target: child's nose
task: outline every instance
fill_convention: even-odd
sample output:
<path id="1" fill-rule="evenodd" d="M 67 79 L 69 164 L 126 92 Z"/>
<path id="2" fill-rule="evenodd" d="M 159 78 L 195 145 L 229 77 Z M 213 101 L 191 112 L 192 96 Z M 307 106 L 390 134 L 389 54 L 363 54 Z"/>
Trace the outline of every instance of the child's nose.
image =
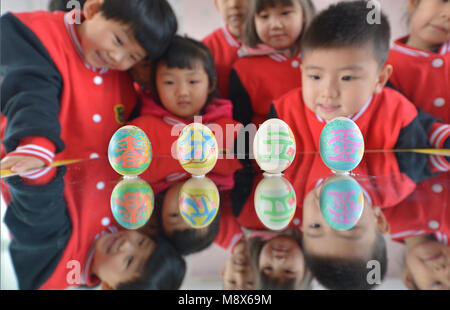
<path id="1" fill-rule="evenodd" d="M 188 95 L 188 87 L 186 83 L 180 83 L 179 88 L 178 86 L 176 95 L 180 97 Z"/>
<path id="2" fill-rule="evenodd" d="M 109 57 L 114 61 L 114 64 L 119 64 L 123 61 L 125 54 L 123 51 L 119 50 L 115 50 L 109 53 Z"/>
<path id="3" fill-rule="evenodd" d="M 321 95 L 326 98 L 334 98 L 338 96 L 338 89 L 336 83 L 332 80 L 326 80 L 323 82 L 323 86 L 321 90 Z"/>
<path id="4" fill-rule="evenodd" d="M 270 25 L 272 29 L 278 29 L 283 28 L 283 24 L 282 19 L 278 16 L 272 16 L 272 18 L 270 20 Z"/>

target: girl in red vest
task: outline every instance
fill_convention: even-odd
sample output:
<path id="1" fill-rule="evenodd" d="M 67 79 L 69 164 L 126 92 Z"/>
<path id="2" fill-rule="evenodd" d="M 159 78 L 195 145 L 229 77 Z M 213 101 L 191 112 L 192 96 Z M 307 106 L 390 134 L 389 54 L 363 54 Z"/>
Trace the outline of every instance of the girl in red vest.
<path id="1" fill-rule="evenodd" d="M 236 61 L 230 74 L 229 97 L 234 106 L 234 119 L 246 125 L 251 122 L 258 125 L 264 121 L 269 112 L 271 101 L 281 96 L 287 92 L 301 85 L 299 42 L 305 29 L 309 24 L 314 14 L 314 8 L 310 0 L 271 1 L 263 0 L 257 0 L 252 2 L 246 25 L 244 45 L 239 51 L 240 59 Z"/>

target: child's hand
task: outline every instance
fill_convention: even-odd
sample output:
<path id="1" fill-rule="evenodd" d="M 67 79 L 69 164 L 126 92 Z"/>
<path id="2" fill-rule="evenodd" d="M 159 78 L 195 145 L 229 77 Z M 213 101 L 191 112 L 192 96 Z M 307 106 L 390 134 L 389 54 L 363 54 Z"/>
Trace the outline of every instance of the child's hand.
<path id="1" fill-rule="evenodd" d="M 9 169 L 15 173 L 21 173 L 32 170 L 38 169 L 44 167 L 45 165 L 44 161 L 32 156 L 14 155 L 12 156 L 6 156 L 0 163 L 2 169 Z"/>

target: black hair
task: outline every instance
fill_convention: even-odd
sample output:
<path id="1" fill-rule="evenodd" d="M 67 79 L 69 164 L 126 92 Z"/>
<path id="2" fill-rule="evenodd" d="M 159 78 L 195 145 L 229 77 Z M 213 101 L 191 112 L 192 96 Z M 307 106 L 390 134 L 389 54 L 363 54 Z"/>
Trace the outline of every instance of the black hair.
<path id="1" fill-rule="evenodd" d="M 200 62 L 208 76 L 209 88 L 209 92 L 205 106 L 212 101 L 212 100 L 217 94 L 217 77 L 214 59 L 213 58 L 208 47 L 201 42 L 188 37 L 184 37 L 176 35 L 172 40 L 167 50 L 162 57 L 156 60 L 152 66 L 151 78 L 152 84 L 152 88 L 151 90 L 154 95 L 155 99 L 158 104 L 162 105 L 157 89 L 156 82 L 156 75 L 158 67 L 158 64 L 164 63 L 168 68 L 191 69 Z"/>
<path id="2" fill-rule="evenodd" d="M 304 35 L 301 44 L 301 48 L 302 56 L 310 50 L 319 49 L 324 49 L 346 47 L 368 47 L 372 50 L 380 68 L 385 64 L 389 53 L 391 32 L 389 22 L 385 14 L 380 11 L 375 12 L 380 17 L 379 20 L 370 20 L 374 13 L 374 10 L 368 1 L 355 1 L 349 2 L 345 1 L 334 4 L 329 7 L 317 15 Z"/>
<path id="3" fill-rule="evenodd" d="M 165 0 L 104 0 L 103 4 L 99 8 L 99 12 L 101 12 L 105 18 L 114 20 L 129 26 L 136 40 L 148 53 L 148 59 L 152 60 L 161 56 L 167 48 L 170 41 L 177 31 L 178 26 L 176 17 L 169 3 Z"/>
<path id="4" fill-rule="evenodd" d="M 306 248 L 304 247 L 305 260 L 313 275 L 321 285 L 329 289 L 336 290 L 366 290 L 375 288 L 378 284 L 369 282 L 367 278 L 368 273 L 371 269 L 367 267 L 367 262 L 371 260 L 375 260 L 379 262 L 380 266 L 380 281 L 384 279 L 387 269 L 387 254 L 385 240 L 381 233 L 377 232 L 375 241 L 370 258 L 366 259 L 362 258 L 358 259 L 347 259 L 327 257 L 309 254 Z"/>
<path id="5" fill-rule="evenodd" d="M 52 12 L 55 11 L 64 11 L 68 12 L 75 8 L 77 8 L 82 9 L 86 0 L 51 0 L 48 5 L 48 10 Z"/>
<path id="6" fill-rule="evenodd" d="M 144 270 L 138 277 L 126 283 L 121 283 L 117 286 L 117 290 L 176 290 L 180 288 L 186 272 L 186 264 L 184 260 L 168 241 L 163 238 L 155 238 L 156 248 L 149 258 L 145 265 Z"/>
<path id="7" fill-rule="evenodd" d="M 298 49 L 302 37 L 308 27 L 313 19 L 316 11 L 312 0 L 254 0 L 251 4 L 249 9 L 249 13 L 246 22 L 245 28 L 244 39 L 245 43 L 251 47 L 256 48 L 258 44 L 263 43 L 257 34 L 256 29 L 255 20 L 254 22 L 255 16 L 265 9 L 269 7 L 275 7 L 279 4 L 286 6 L 290 6 L 294 5 L 294 2 L 298 2 L 301 6 L 303 11 L 303 24 L 302 33 L 297 41 L 293 46 Z"/>

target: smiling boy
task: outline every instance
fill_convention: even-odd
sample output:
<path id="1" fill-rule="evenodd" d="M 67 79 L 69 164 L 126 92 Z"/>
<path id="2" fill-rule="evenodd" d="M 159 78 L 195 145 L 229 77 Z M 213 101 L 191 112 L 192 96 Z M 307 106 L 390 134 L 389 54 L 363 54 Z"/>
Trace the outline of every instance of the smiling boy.
<path id="1" fill-rule="evenodd" d="M 54 160 L 105 156 L 110 137 L 128 118 L 137 102 L 131 79 L 126 71 L 145 58 L 154 59 L 163 53 L 177 28 L 175 15 L 166 0 L 87 0 L 81 12 L 76 10 L 66 13 L 60 11 L 52 13 L 41 11 L 25 13 L 7 13 L 0 18 L 2 30 L 1 71 L 3 81 L 1 87 L 2 140 L 4 148 L 2 155 L 9 153 L 2 161 L 2 169 L 9 168 L 18 173 L 48 165 Z M 79 15 L 81 23 L 76 23 Z"/>

